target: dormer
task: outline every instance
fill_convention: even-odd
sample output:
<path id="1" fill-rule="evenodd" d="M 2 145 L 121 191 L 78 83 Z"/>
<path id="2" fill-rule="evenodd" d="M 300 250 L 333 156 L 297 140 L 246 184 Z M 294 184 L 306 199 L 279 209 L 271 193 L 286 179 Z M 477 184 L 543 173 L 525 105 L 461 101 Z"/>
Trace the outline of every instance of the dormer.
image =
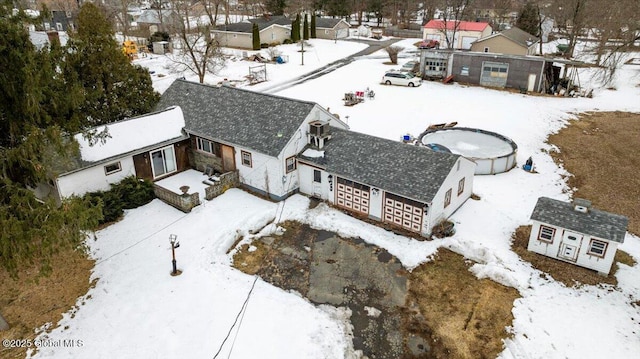
<path id="1" fill-rule="evenodd" d="M 325 142 L 331 138 L 330 129 L 329 123 L 325 121 L 314 121 L 309 123 L 308 144 L 313 145 L 320 149 L 324 147 Z"/>

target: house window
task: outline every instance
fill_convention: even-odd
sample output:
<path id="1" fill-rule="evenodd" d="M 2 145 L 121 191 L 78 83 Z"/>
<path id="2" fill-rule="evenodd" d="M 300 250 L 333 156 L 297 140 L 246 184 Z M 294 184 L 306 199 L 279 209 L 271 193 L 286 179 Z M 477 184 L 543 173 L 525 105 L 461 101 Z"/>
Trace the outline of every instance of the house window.
<path id="1" fill-rule="evenodd" d="M 319 170 L 314 170 L 314 182 L 319 183 L 321 183 L 321 171 Z"/>
<path id="2" fill-rule="evenodd" d="M 108 175 L 121 171 L 121 164 L 120 162 L 116 162 L 116 163 L 109 164 L 105 166 L 104 165 L 105 174 Z"/>
<path id="3" fill-rule="evenodd" d="M 49 31 L 51 28 L 51 27 L 50 23 L 44 23 L 45 31 Z"/>
<path id="4" fill-rule="evenodd" d="M 451 201 L 452 189 L 450 189 L 446 192 L 444 202 L 444 208 L 446 208 L 449 204 L 450 206 Z"/>
<path id="5" fill-rule="evenodd" d="M 252 157 L 251 153 L 245 151 L 241 151 L 241 160 L 242 164 L 248 167 L 252 167 Z"/>
<path id="6" fill-rule="evenodd" d="M 174 150 L 173 146 L 169 146 L 158 150 L 151 152 L 153 175 L 154 173 L 154 178 L 174 172 L 177 170 Z"/>
<path id="7" fill-rule="evenodd" d="M 57 22 L 56 25 L 57 32 L 58 31 L 63 31 L 63 27 L 61 23 Z"/>
<path id="8" fill-rule="evenodd" d="M 592 239 L 590 243 L 589 248 L 587 253 L 598 257 L 604 257 L 605 255 L 608 243 L 600 240 Z"/>
<path id="9" fill-rule="evenodd" d="M 286 173 L 289 173 L 295 170 L 296 168 L 296 161 L 294 156 L 293 156 L 286 159 Z"/>
<path id="10" fill-rule="evenodd" d="M 324 30 L 325 34 L 329 34 L 329 30 Z"/>
<path id="11" fill-rule="evenodd" d="M 274 40 L 275 38 L 275 34 L 273 33 L 271 33 L 271 40 Z"/>
<path id="12" fill-rule="evenodd" d="M 542 225 L 541 224 L 538 236 L 538 240 L 545 242 L 552 243 L 555 232 L 555 228 L 549 227 Z"/>
<path id="13" fill-rule="evenodd" d="M 459 197 L 464 191 L 465 179 L 465 178 L 461 178 L 458 184 L 458 191 L 457 193 Z"/>
<path id="14" fill-rule="evenodd" d="M 489 47 L 484 47 L 484 52 L 487 53 L 489 52 Z"/>
<path id="15" fill-rule="evenodd" d="M 237 34 L 233 34 L 233 38 L 237 38 Z"/>
<path id="16" fill-rule="evenodd" d="M 469 76 L 469 67 L 467 66 L 463 66 L 461 69 L 460 75 L 463 76 Z"/>
<path id="17" fill-rule="evenodd" d="M 212 154 L 217 155 L 217 144 L 211 141 L 197 137 L 196 136 L 196 140 L 197 150 L 208 153 Z"/>

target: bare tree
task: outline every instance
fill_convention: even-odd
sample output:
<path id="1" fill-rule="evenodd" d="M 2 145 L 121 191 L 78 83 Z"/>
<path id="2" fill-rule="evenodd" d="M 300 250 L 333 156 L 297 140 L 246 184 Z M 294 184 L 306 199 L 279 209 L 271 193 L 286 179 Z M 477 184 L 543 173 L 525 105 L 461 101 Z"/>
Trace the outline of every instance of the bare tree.
<path id="1" fill-rule="evenodd" d="M 398 55 L 404 48 L 400 46 L 393 45 L 385 48 L 384 49 L 387 53 L 392 64 L 397 64 L 398 56 Z"/>
<path id="2" fill-rule="evenodd" d="M 173 54 L 168 55 L 172 62 L 172 70 L 178 72 L 190 71 L 198 75 L 199 83 L 204 83 L 204 78 L 207 73 L 214 74 L 222 68 L 225 62 L 224 55 L 218 42 L 211 37 L 211 30 L 213 25 L 208 20 L 203 22 L 202 13 L 194 9 L 187 3 L 177 0 L 172 3 L 172 8 L 178 15 L 178 19 L 171 22 L 172 33 L 177 35 L 179 43 L 179 49 Z"/>
<path id="3" fill-rule="evenodd" d="M 569 41 L 568 48 L 565 57 L 572 58 L 578 38 L 586 27 L 590 19 L 589 18 L 588 5 L 591 0 L 554 0 L 553 8 L 555 17 L 559 27 L 563 29 Z"/>
<path id="4" fill-rule="evenodd" d="M 129 7 L 138 3 L 136 0 L 106 0 L 102 2 L 102 6 L 105 10 L 106 16 L 113 24 L 115 29 L 121 31 L 124 37 L 127 38 L 131 27 L 129 11 Z"/>
<path id="5" fill-rule="evenodd" d="M 455 48 L 457 36 L 460 26 L 460 22 L 465 18 L 468 11 L 469 11 L 472 0 L 444 0 L 440 3 L 444 8 L 442 15 L 442 25 L 440 31 L 444 36 L 447 48 L 451 49 Z"/>

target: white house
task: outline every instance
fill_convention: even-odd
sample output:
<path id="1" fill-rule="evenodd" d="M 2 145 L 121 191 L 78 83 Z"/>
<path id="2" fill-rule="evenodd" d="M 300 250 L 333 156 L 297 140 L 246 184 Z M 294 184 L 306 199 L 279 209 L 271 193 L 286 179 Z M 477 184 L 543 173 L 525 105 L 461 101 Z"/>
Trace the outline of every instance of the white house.
<path id="1" fill-rule="evenodd" d="M 628 222 L 627 217 L 602 211 L 592 208 L 590 202 L 582 199 L 576 199 L 571 203 L 543 197 L 539 198 L 531 216 L 533 223 L 527 250 L 594 270 L 604 275 L 608 275 L 619 244 L 623 244 Z"/>
<path id="2" fill-rule="evenodd" d="M 308 139 L 310 146 L 298 156 L 298 168 L 300 179 L 300 192 L 320 198 L 358 215 L 393 225 L 426 236 L 430 235 L 433 227 L 456 211 L 471 195 L 475 168 L 475 163 L 461 156 L 432 150 L 333 127 L 321 122 L 310 123 Z"/>
<path id="3" fill-rule="evenodd" d="M 217 26 L 211 33 L 221 46 L 249 49 L 253 49 L 253 24 L 257 23 L 259 31 L 260 43 L 282 43 L 291 37 L 291 20 L 284 16 L 270 16 L 268 17 L 261 17 L 240 22 L 222 25 Z"/>
<path id="4" fill-rule="evenodd" d="M 111 185 L 131 175 L 152 180 L 159 179 L 188 168 L 189 164 L 187 158 L 188 138 L 182 130 L 184 126 L 183 113 L 179 107 L 173 107 L 154 113 L 113 123 L 95 129 L 100 132 L 106 129 L 109 135 L 105 140 L 92 143 L 81 134 L 73 136 L 79 144 L 79 157 L 75 159 L 53 179 L 53 184 L 49 186 L 50 194 L 60 199 L 75 195 L 80 196 L 88 192 L 109 189 Z M 43 194 L 45 188 L 40 188 L 40 193 Z"/>
<path id="5" fill-rule="evenodd" d="M 296 157 L 307 144 L 308 123 L 316 121 L 324 121 L 337 128 L 347 129 L 347 125 L 315 103 L 287 98 L 225 86 L 211 86 L 177 79 L 164 93 L 157 107 L 161 108 L 179 105 L 185 113 L 185 131 L 190 135 L 193 152 L 193 168 L 204 171 L 208 166 L 220 172 L 238 170 L 241 183 L 251 190 L 268 196 L 275 200 L 281 200 L 298 191 L 299 184 Z"/>

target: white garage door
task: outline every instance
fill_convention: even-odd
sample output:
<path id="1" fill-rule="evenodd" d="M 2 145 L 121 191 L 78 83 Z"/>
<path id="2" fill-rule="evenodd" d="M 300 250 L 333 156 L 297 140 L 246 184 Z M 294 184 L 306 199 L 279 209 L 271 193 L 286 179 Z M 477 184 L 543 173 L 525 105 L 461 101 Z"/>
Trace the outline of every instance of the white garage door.
<path id="1" fill-rule="evenodd" d="M 399 196 L 388 193 L 385 194 L 384 211 L 384 222 L 390 223 L 401 227 L 411 231 L 421 233 L 422 219 L 423 219 L 425 204 L 418 202 Z"/>
<path id="2" fill-rule="evenodd" d="M 336 197 L 336 202 L 339 207 L 342 207 L 360 214 L 368 214 L 369 210 L 370 192 L 370 187 L 359 183 L 338 177 L 337 180 Z"/>
<path id="3" fill-rule="evenodd" d="M 477 38 L 475 37 L 471 37 L 463 36 L 462 39 L 462 49 L 470 49 L 473 42 L 477 40 Z"/>

